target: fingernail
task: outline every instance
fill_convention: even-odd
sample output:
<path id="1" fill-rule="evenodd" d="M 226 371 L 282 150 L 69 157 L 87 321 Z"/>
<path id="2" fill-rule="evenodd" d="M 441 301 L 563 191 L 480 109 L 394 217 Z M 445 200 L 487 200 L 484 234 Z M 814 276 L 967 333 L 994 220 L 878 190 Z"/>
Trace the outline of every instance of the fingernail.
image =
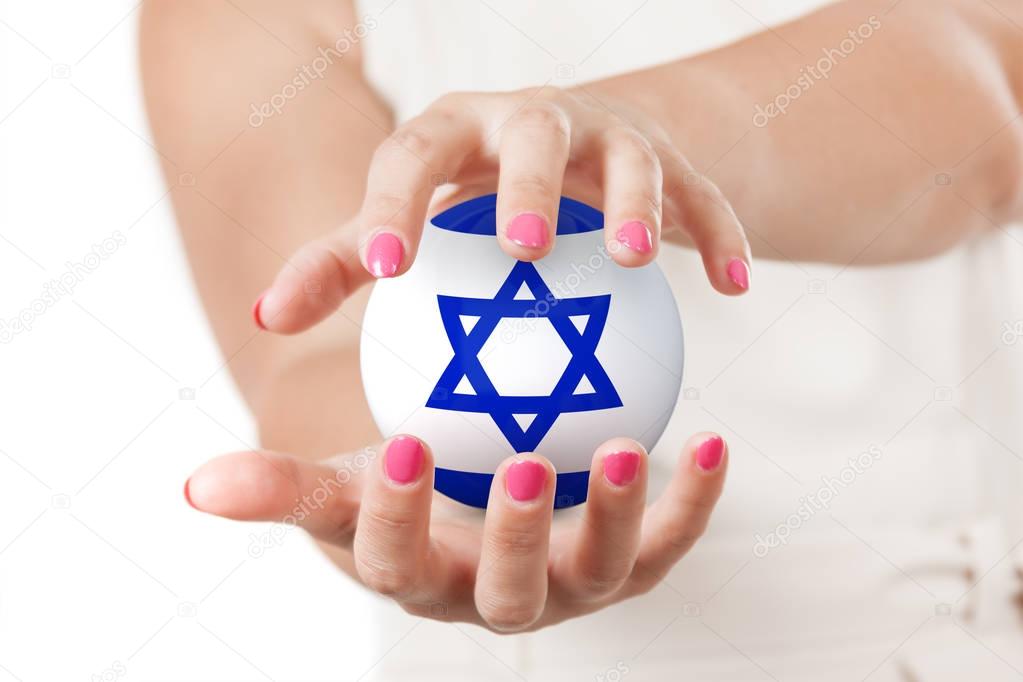
<path id="1" fill-rule="evenodd" d="M 717 468 L 721 461 L 724 449 L 724 444 L 722 439 L 717 435 L 706 440 L 698 447 L 696 455 L 696 462 L 699 467 L 705 471 L 712 471 Z"/>
<path id="2" fill-rule="evenodd" d="M 262 321 L 260 313 L 263 300 L 266 293 L 264 291 L 256 300 L 252 306 L 251 313 L 253 320 L 257 327 L 266 331 L 266 327 Z"/>
<path id="3" fill-rule="evenodd" d="M 512 464 L 507 468 L 505 476 L 506 491 L 514 500 L 522 502 L 534 500 L 542 493 L 545 487 L 547 472 L 546 468 L 540 463 L 530 460 L 523 460 Z"/>
<path id="4" fill-rule="evenodd" d="M 393 439 L 388 446 L 385 457 L 385 470 L 388 477 L 393 481 L 400 484 L 408 484 L 417 480 L 421 472 L 424 453 L 422 445 L 418 439 L 405 436 L 400 436 Z"/>
<path id="5" fill-rule="evenodd" d="M 548 243 L 548 230 L 546 221 L 539 215 L 532 213 L 522 213 L 510 221 L 506 233 L 508 239 L 521 246 L 532 248 L 542 248 Z"/>
<path id="6" fill-rule="evenodd" d="M 375 278 L 386 278 L 393 277 L 397 272 L 403 258 L 404 250 L 402 243 L 395 235 L 385 232 L 381 232 L 375 236 L 371 242 L 367 251 L 367 265 L 370 272 Z"/>
<path id="7" fill-rule="evenodd" d="M 732 258 L 729 262 L 726 270 L 729 277 L 732 281 L 744 291 L 749 289 L 749 270 L 747 264 L 741 258 Z"/>
<path id="8" fill-rule="evenodd" d="M 640 458 L 637 453 L 625 451 L 611 454 L 604 457 L 603 462 L 604 474 L 607 480 L 613 484 L 620 487 L 627 485 L 635 479 L 639 468 Z"/>
<path id="9" fill-rule="evenodd" d="M 630 221 L 621 226 L 615 235 L 617 240 L 632 251 L 643 254 L 649 253 L 652 249 L 651 235 L 650 231 L 644 223 L 639 221 Z"/>
<path id="10" fill-rule="evenodd" d="M 185 481 L 184 487 L 184 497 L 187 503 L 194 509 L 199 510 L 193 502 L 191 498 L 189 490 L 190 478 Z"/>

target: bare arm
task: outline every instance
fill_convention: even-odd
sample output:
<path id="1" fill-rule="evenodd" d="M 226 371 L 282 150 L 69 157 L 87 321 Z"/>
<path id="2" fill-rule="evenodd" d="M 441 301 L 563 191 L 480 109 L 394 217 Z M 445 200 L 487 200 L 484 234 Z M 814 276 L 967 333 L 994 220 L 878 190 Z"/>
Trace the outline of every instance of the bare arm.
<path id="1" fill-rule="evenodd" d="M 362 296 L 348 300 L 342 313 L 309 334 L 289 340 L 257 332 L 250 311 L 254 299 L 300 245 L 338 226 L 357 211 L 365 185 L 365 170 L 374 149 L 391 129 L 390 112 L 362 78 L 360 49 L 357 42 L 306 88 L 284 103 L 281 114 L 266 118 L 258 128 L 249 124 L 253 106 L 269 102 L 299 75 L 295 65 L 312 65 L 321 48 L 330 48 L 358 23 L 350 3 L 310 0 L 295 4 L 266 0 L 239 3 L 169 0 L 146 3 L 142 19 L 142 69 L 150 118 L 194 275 L 212 327 L 246 399 L 257 416 L 266 447 L 286 447 L 317 458 L 363 444 L 377 437 L 360 392 L 356 348 L 358 329 L 349 319 L 361 319 Z M 193 186 L 181 185 L 178 178 L 186 172 L 195 178 Z"/>
<path id="2" fill-rule="evenodd" d="M 1020 217 L 1023 210 L 1023 119 L 1019 117 L 1023 95 L 1023 3 L 962 0 L 855 0 L 843 2 L 713 52 L 584 87 L 582 92 L 630 99 L 666 127 L 677 147 L 716 182 L 743 220 L 758 256 L 839 262 L 881 262 L 930 256 L 958 242 L 963 236 Z"/>

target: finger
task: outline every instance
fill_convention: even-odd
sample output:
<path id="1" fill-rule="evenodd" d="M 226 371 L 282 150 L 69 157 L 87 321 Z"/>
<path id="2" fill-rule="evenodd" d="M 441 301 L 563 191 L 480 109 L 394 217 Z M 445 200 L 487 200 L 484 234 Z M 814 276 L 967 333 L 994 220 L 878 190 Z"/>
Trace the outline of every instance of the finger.
<path id="1" fill-rule="evenodd" d="M 712 511 L 720 495 L 725 479 L 728 455 L 726 443 L 717 434 L 703 433 L 692 437 L 684 447 L 672 479 L 667 488 L 647 512 L 643 527 L 636 564 L 629 582 L 630 589 L 640 592 L 647 590 L 662 580 L 668 572 L 688 551 L 705 530 Z"/>
<path id="2" fill-rule="evenodd" d="M 614 260 L 623 266 L 638 266 L 647 264 L 655 257 L 661 228 L 662 172 L 660 162 L 651 144 L 635 128 L 617 127 L 608 130 L 604 136 L 604 149 L 605 240 Z"/>
<path id="3" fill-rule="evenodd" d="M 433 479 L 432 455 L 417 438 L 399 435 L 386 443 L 384 458 L 370 467 L 359 513 L 354 543 L 354 563 L 361 580 L 371 589 L 381 594 L 401 599 L 414 599 L 425 589 L 432 570 L 431 559 L 439 560 L 438 556 L 429 554 L 429 532 Z"/>
<path id="4" fill-rule="evenodd" d="M 368 452 L 333 460 L 333 464 L 306 461 L 288 455 L 272 452 L 238 452 L 215 458 L 195 471 L 185 484 L 185 499 L 197 510 L 232 519 L 250 521 L 271 521 L 298 525 L 318 539 L 343 546 L 350 542 L 354 531 L 362 480 L 358 473 L 358 462 L 370 457 Z"/>
<path id="5" fill-rule="evenodd" d="M 646 499 L 647 457 L 643 447 L 632 439 L 616 438 L 605 443 L 597 449 L 592 462 L 587 501 L 582 524 L 572 547 L 554 567 L 552 578 L 558 588 L 573 598 L 585 601 L 597 600 L 617 591 L 632 572 L 638 549 Z"/>
<path id="6" fill-rule="evenodd" d="M 531 102 L 519 108 L 502 128 L 499 147 L 500 163 L 496 213 L 499 240 L 503 249 L 510 255 L 520 260 L 536 260 L 547 254 L 553 246 L 564 173 L 569 156 L 571 134 L 567 115 L 559 108 L 547 102 Z"/>
<path id="7" fill-rule="evenodd" d="M 376 278 L 393 277 L 406 271 L 414 259 L 430 202 L 436 188 L 454 176 L 467 156 L 480 148 L 482 141 L 479 123 L 469 110 L 435 104 L 423 114 L 403 124 L 380 145 L 374 155 L 367 175 L 367 189 L 359 216 L 362 260 L 365 268 Z"/>
<path id="8" fill-rule="evenodd" d="M 475 602 L 480 615 L 491 628 L 501 631 L 518 631 L 527 628 L 541 616 L 546 601 L 548 549 L 553 507 L 555 472 L 548 461 L 536 455 L 525 455 L 506 459 L 496 472 L 491 488 L 484 527 L 483 543 L 475 588 Z"/>
<path id="9" fill-rule="evenodd" d="M 290 334 L 305 330 L 328 316 L 353 292 L 371 279 L 358 260 L 356 234 L 351 224 L 340 228 L 332 234 L 307 244 L 297 251 L 279 272 L 270 286 L 255 302 L 252 313 L 255 324 L 261 328 L 275 333 Z"/>
<path id="10" fill-rule="evenodd" d="M 690 237 L 701 256 L 710 282 L 718 292 L 729 295 L 744 294 L 751 286 L 750 251 L 743 226 L 732 207 L 718 187 L 710 179 L 694 170 L 688 160 L 675 150 L 661 148 L 660 155 L 665 176 L 665 191 L 680 207 L 682 228 Z"/>

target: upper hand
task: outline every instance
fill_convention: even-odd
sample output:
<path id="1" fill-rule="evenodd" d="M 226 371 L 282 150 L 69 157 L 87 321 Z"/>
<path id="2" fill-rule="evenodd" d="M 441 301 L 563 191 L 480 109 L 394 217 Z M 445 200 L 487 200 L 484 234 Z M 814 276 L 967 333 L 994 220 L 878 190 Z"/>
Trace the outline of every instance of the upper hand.
<path id="1" fill-rule="evenodd" d="M 400 275 L 411 266 L 435 188 L 445 184 L 456 184 L 458 197 L 480 193 L 497 183 L 498 242 L 509 255 L 520 260 L 539 260 L 554 247 L 558 203 L 563 194 L 603 207 L 606 241 L 613 258 L 624 267 L 645 265 L 655 257 L 663 229 L 682 228 L 701 253 L 710 283 L 722 294 L 737 295 L 749 289 L 749 249 L 741 223 L 715 184 L 696 172 L 662 129 L 647 117 L 618 104 L 548 87 L 505 93 L 456 93 L 441 97 L 423 113 L 400 126 L 378 147 L 370 166 L 362 208 L 353 220 L 299 250 L 259 300 L 254 311 L 258 324 L 278 333 L 298 333 L 327 316 L 355 289 L 373 278 Z"/>

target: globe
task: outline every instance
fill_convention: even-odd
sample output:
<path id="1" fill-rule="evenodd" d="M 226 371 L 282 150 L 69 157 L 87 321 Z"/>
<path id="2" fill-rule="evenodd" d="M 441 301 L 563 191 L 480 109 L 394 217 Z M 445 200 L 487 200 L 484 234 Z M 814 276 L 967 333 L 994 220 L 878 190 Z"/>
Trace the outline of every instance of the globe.
<path id="1" fill-rule="evenodd" d="M 435 490 L 469 506 L 485 507 L 494 473 L 501 461 L 514 453 L 535 452 L 551 460 L 557 472 L 555 507 L 569 507 L 586 501 L 590 461 L 597 446 L 615 436 L 629 436 L 651 450 L 662 434 L 677 402 L 683 367 L 683 336 L 677 305 L 664 276 L 656 263 L 629 269 L 614 263 L 604 242 L 602 213 L 570 198 L 561 198 L 553 252 L 537 262 L 518 261 L 503 252 L 496 238 L 496 194 L 467 200 L 435 216 L 425 227 L 416 260 L 405 275 L 376 282 L 365 313 L 360 344 L 361 371 L 368 404 L 379 429 L 386 436 L 405 433 L 420 437 L 435 454 Z"/>

